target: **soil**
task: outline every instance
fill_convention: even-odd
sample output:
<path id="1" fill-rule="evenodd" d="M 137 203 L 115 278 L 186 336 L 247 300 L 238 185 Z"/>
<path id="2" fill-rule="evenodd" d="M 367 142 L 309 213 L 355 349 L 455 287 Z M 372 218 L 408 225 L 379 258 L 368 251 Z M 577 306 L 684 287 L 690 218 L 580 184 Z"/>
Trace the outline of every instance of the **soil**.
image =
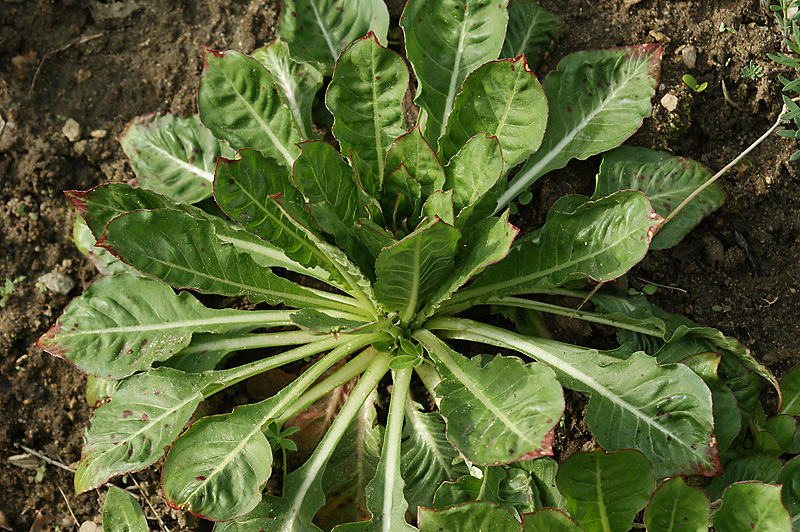
<path id="1" fill-rule="evenodd" d="M 0 507 L 14 531 L 30 530 L 34 519 L 49 526 L 37 529 L 87 530 L 100 520 L 103 489 L 75 497 L 71 473 L 51 464 L 41 472 L 12 465 L 8 458 L 24 453 L 22 445 L 68 467 L 80 458 L 81 432 L 91 412 L 83 397 L 85 378 L 69 365 L 42 352 L 32 345 L 69 302 L 97 277 L 96 270 L 79 254 L 70 238 L 73 213 L 61 191 L 134 178 L 116 138 L 131 117 L 161 110 L 181 114 L 195 113 L 201 46 L 250 52 L 273 38 L 280 6 L 277 0 L 183 2 L 178 0 L 109 2 L 81 0 L 0 1 L 0 258 L 0 283 L 18 280 L 0 310 Z M 742 79 L 741 68 L 753 61 L 767 72 L 775 67 L 765 57 L 782 49 L 779 27 L 759 0 L 698 1 L 694 0 L 541 0 L 541 4 L 566 22 L 560 40 L 540 68 L 542 74 L 570 52 L 659 41 L 663 44 L 663 69 L 652 116 L 628 143 L 670 151 L 720 169 L 771 126 L 781 109 L 780 82 L 771 73 L 755 81 Z M 800 279 L 800 173 L 789 157 L 798 146 L 793 140 L 772 136 L 722 179 L 728 202 L 673 249 L 651 253 L 630 275 L 631 286 L 660 285 L 654 301 L 703 325 L 715 327 L 745 343 L 779 377 L 800 361 L 800 326 L 797 320 Z M 563 193 L 591 193 L 598 160 L 590 159 L 549 175 L 536 185 L 533 204 L 518 218 L 532 227 L 541 223 L 550 204 Z M 158 498 L 157 472 L 135 475 L 155 510 L 147 509 L 150 519 L 158 515 L 171 530 L 207 530 L 211 527 L 167 508 Z M 583 445 L 580 426 L 559 437 L 560 453 L 570 454 Z M 709 86 L 696 94 L 680 80 L 686 72 Z M 677 108 L 670 113 L 660 102 L 667 93 L 677 97 Z M 70 119 L 79 125 L 78 137 L 67 138 L 64 129 Z M 403 5 L 395 1 L 390 8 L 395 26 Z M 687 47 L 693 47 L 697 59 L 692 63 Z"/>

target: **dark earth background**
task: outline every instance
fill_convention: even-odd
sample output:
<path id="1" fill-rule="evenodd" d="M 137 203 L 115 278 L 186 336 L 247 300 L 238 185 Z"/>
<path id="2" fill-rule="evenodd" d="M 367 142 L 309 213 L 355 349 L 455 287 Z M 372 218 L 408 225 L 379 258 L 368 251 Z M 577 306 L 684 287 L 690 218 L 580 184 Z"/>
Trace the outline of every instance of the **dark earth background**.
<path id="1" fill-rule="evenodd" d="M 229 1 L 128 0 L 121 2 L 74 0 L 0 0 L 0 284 L 23 276 L 0 309 L 0 510 L 11 530 L 96 530 L 105 489 L 75 497 L 71 473 L 51 464 L 41 471 L 19 467 L 8 458 L 24 453 L 21 444 L 69 467 L 80 458 L 81 432 L 91 413 L 83 397 L 85 378 L 70 366 L 33 346 L 70 300 L 97 277 L 96 271 L 77 251 L 71 239 L 73 212 L 61 190 L 89 188 L 108 181 L 130 181 L 134 176 L 116 139 L 131 117 L 160 110 L 186 115 L 195 112 L 202 46 L 250 52 L 273 39 L 280 10 L 279 0 Z M 654 115 L 629 142 L 694 158 L 717 171 L 772 125 L 781 110 L 780 84 L 774 72 L 754 82 L 742 78 L 740 69 L 752 60 L 767 72 L 776 68 L 765 56 L 782 50 L 778 24 L 758 0 L 541 0 L 541 4 L 566 22 L 559 41 L 539 69 L 540 78 L 564 56 L 575 51 L 660 41 L 664 44 L 663 71 L 654 103 Z M 799 289 L 800 285 L 800 204 L 798 164 L 788 162 L 796 141 L 772 136 L 721 180 L 728 201 L 674 249 L 653 252 L 628 276 L 635 289 L 648 282 L 663 285 L 653 299 L 666 308 L 740 339 L 779 377 L 800 361 Z M 591 194 L 599 160 L 591 159 L 550 174 L 534 186 L 534 200 L 513 221 L 527 230 L 540 225 L 550 204 L 565 192 Z M 210 530 L 209 526 L 168 508 L 159 500 L 157 468 L 134 475 L 169 530 Z M 593 445 L 579 424 L 568 424 L 557 437 L 556 454 L 562 457 Z M 590 343 L 599 330 L 566 327 L 574 342 Z M 694 93 L 680 81 L 686 72 L 709 85 L 703 93 Z M 659 102 L 668 92 L 678 98 L 672 113 Z M 403 2 L 390 2 L 393 25 L 397 25 Z M 159 527 L 152 509 L 147 509 L 152 530 Z M 580 412 L 579 402 L 569 408 Z"/>

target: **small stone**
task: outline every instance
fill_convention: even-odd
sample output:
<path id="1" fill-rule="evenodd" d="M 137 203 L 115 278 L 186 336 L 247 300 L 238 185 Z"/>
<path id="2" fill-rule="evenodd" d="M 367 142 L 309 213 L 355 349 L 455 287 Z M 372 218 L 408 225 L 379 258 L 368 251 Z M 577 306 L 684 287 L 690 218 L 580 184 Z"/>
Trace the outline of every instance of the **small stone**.
<path id="1" fill-rule="evenodd" d="M 79 532 L 103 532 L 103 528 L 95 522 L 91 521 L 84 521 L 79 528 Z"/>
<path id="2" fill-rule="evenodd" d="M 37 280 L 38 283 L 42 283 L 48 290 L 62 295 L 66 295 L 71 291 L 75 284 L 71 278 L 61 272 L 53 271 L 40 276 Z"/>
<path id="3" fill-rule="evenodd" d="M 661 105 L 665 108 L 670 112 L 672 112 L 677 108 L 678 100 L 676 96 L 671 93 L 667 93 L 662 97 L 660 101 Z"/>
<path id="4" fill-rule="evenodd" d="M 649 35 L 658 42 L 664 43 L 668 43 L 672 41 L 671 40 L 668 36 L 663 33 L 659 31 L 654 30 L 650 30 Z"/>
<path id="5" fill-rule="evenodd" d="M 94 138 L 102 139 L 107 137 L 109 131 L 102 129 L 91 130 L 90 136 Z"/>
<path id="6" fill-rule="evenodd" d="M 81 126 L 75 120 L 70 118 L 71 119 L 67 119 L 62 128 L 62 132 L 69 141 L 74 142 L 78 141 L 81 136 Z"/>
<path id="7" fill-rule="evenodd" d="M 79 84 L 84 82 L 91 78 L 92 73 L 88 70 L 82 68 L 77 70 L 76 76 L 76 80 Z"/>
<path id="8" fill-rule="evenodd" d="M 695 68 L 697 59 L 697 49 L 691 45 L 686 45 L 681 51 L 681 57 L 684 63 L 687 67 L 691 69 Z"/>

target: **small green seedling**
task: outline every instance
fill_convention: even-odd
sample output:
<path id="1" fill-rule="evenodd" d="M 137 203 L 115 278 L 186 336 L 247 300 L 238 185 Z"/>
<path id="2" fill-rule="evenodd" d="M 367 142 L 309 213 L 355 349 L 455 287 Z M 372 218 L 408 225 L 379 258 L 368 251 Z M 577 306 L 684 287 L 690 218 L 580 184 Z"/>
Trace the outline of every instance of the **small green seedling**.
<path id="1" fill-rule="evenodd" d="M 741 68 L 742 78 L 754 81 L 763 77 L 763 67 L 755 64 L 751 59 L 749 65 Z"/>
<path id="2" fill-rule="evenodd" d="M 738 34 L 738 31 L 728 26 L 723 22 L 721 22 L 718 28 L 719 32 L 720 33 L 729 32 L 735 35 Z"/>
<path id="3" fill-rule="evenodd" d="M 0 308 L 4 308 L 8 301 L 9 297 L 13 294 L 15 286 L 22 282 L 25 278 L 25 276 L 19 276 L 13 280 L 9 279 L 6 279 L 3 286 L 0 289 Z"/>
<path id="4" fill-rule="evenodd" d="M 703 92 L 707 88 L 708 84 L 707 82 L 699 83 L 693 76 L 689 74 L 685 74 L 682 78 L 683 82 L 690 88 L 697 93 Z"/>

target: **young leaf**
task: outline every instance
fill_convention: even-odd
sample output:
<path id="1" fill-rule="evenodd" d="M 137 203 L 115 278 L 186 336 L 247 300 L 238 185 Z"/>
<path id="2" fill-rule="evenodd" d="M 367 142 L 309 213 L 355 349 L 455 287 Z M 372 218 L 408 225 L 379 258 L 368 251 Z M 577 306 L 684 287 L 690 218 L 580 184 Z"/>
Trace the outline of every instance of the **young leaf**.
<path id="1" fill-rule="evenodd" d="M 376 272 L 375 295 L 387 310 L 399 312 L 401 320 L 408 322 L 448 276 L 452 272 L 457 243 L 460 235 L 453 227 L 438 221 L 413 233 L 396 244 L 381 251 L 376 261 Z"/>
<path id="2" fill-rule="evenodd" d="M 482 220 L 475 225 L 467 236 L 462 239 L 466 241 L 463 245 L 462 253 L 453 272 L 431 297 L 428 304 L 423 311 L 425 315 L 432 315 L 442 302 L 487 266 L 498 262 L 506 257 L 519 230 L 508 222 L 509 213 L 507 212 L 498 218 L 491 218 Z"/>
<path id="3" fill-rule="evenodd" d="M 502 46 L 504 31 L 508 20 L 507 1 L 487 2 L 476 0 L 446 0 L 432 3 L 424 0 L 411 0 L 406 5 L 401 18 L 401 25 L 404 30 L 407 56 L 419 83 L 415 101 L 424 111 L 424 135 L 430 144 L 435 147 L 444 130 L 456 96 L 468 74 L 483 63 L 497 59 Z"/>
<path id="4" fill-rule="evenodd" d="M 543 89 L 525 60 L 525 55 L 516 58 L 494 61 L 484 64 L 468 75 L 463 84 L 461 92 L 455 99 L 454 106 L 439 144 L 439 149 L 442 160 L 450 160 L 472 137 L 481 132 L 498 139 L 502 148 L 504 167 L 509 170 L 524 160 L 540 146 L 547 122 L 547 105 Z"/>
<path id="5" fill-rule="evenodd" d="M 591 199 L 597 199 L 621 190 L 630 189 L 643 191 L 648 197 L 655 211 L 664 218 L 693 192 L 711 178 L 711 172 L 704 166 L 694 161 L 645 148 L 622 146 L 604 154 L 597 178 L 596 189 Z M 720 186 L 715 183 L 705 189 L 674 218 L 667 224 L 659 229 L 651 244 L 650 249 L 664 249 L 674 246 L 706 216 L 721 206 L 726 196 Z"/>
<path id="6" fill-rule="evenodd" d="M 554 508 L 543 508 L 533 513 L 523 514 L 522 532 L 583 532 L 583 530 L 563 512 Z"/>
<path id="7" fill-rule="evenodd" d="M 62 315 L 50 329 L 37 343 L 40 348 L 73 364 L 84 372 L 107 379 L 119 379 L 148 368 L 155 362 L 165 360 L 188 346 L 193 334 L 203 332 L 221 332 L 244 324 L 275 325 L 290 323 L 287 312 L 279 312 L 272 314 L 254 313 L 230 309 L 207 309 L 187 292 L 176 295 L 168 285 L 152 279 L 124 274 L 98 280 L 69 304 Z"/>
<path id="8" fill-rule="evenodd" d="M 524 53 L 531 68 L 536 68 L 540 63 L 545 51 L 551 47 L 551 42 L 555 40 L 563 24 L 561 20 L 539 5 L 533 0 L 515 0 L 509 3 L 509 22 L 500 57 L 507 58 L 515 58 Z"/>
<path id="9" fill-rule="evenodd" d="M 707 532 L 709 527 L 710 511 L 710 503 L 709 498 L 701 488 L 688 486 L 682 477 L 675 477 L 663 483 L 653 494 L 647 506 L 644 519 L 648 531 L 655 532 L 667 531 L 674 532 Z"/>
<path id="10" fill-rule="evenodd" d="M 792 519 L 781 500 L 781 486 L 752 481 L 737 483 L 729 487 L 724 493 L 721 506 L 714 516 L 714 527 L 718 532 L 737 531 L 766 532 L 792 532 Z"/>
<path id="11" fill-rule="evenodd" d="M 549 73 L 543 86 L 550 107 L 546 132 L 541 146 L 515 177 L 508 190 L 499 198 L 496 210 L 500 210 L 534 182 L 549 171 L 563 167 L 573 158 L 584 159 L 619 145 L 639 128 L 644 118 L 650 115 L 652 107 L 650 99 L 654 95 L 660 72 L 661 47 L 658 43 L 610 50 L 577 52 L 561 60 L 556 71 Z"/>
<path id="12" fill-rule="evenodd" d="M 662 220 L 652 209 L 645 195 L 636 191 L 622 191 L 596 201 L 586 203 L 570 214 L 557 212 L 544 224 L 539 241 L 527 241 L 511 252 L 506 260 L 488 268 L 482 277 L 461 293 L 454 296 L 453 300 L 460 300 L 534 291 L 538 289 L 556 287 L 572 279 L 590 278 L 597 281 L 608 281 L 621 276 L 642 259 L 647 251 L 650 240 Z"/>
<path id="13" fill-rule="evenodd" d="M 108 490 L 102 511 L 103 521 L 103 530 L 106 532 L 148 532 L 149 528 L 143 511 L 141 507 L 134 497 L 127 492 L 115 486 L 111 485 Z"/>
<path id="14" fill-rule="evenodd" d="M 427 413 L 421 412 L 418 405 L 409 399 L 406 406 L 406 422 L 402 447 L 402 475 L 406 482 L 405 496 L 411 512 L 415 513 L 417 506 L 432 507 L 435 490 L 445 481 L 453 482 L 459 477 L 468 473 L 467 466 L 459 459 L 459 453 L 445 437 L 446 425 L 440 414 L 435 412 Z"/>
<path id="15" fill-rule="evenodd" d="M 641 453 L 629 450 L 619 451 L 607 455 L 602 449 L 589 453 L 576 453 L 562 463 L 557 476 L 558 487 L 567 499 L 566 507 L 575 521 L 587 532 L 611 532 L 629 530 L 637 513 L 643 509 L 655 487 L 655 482 L 650 464 Z"/>
<path id="16" fill-rule="evenodd" d="M 496 466 L 482 467 L 483 477 L 479 478 L 469 475 L 463 476 L 454 482 L 444 482 L 437 490 L 434 503 L 434 508 L 439 509 L 476 500 L 486 501 L 501 505 L 514 515 L 517 519 L 521 519 L 521 513 L 528 512 L 535 510 L 534 499 L 534 489 L 530 475 L 522 469 L 516 467 Z"/>
<path id="17" fill-rule="evenodd" d="M 271 74 L 257 60 L 236 51 L 220 52 L 204 48 L 203 58 L 204 67 L 199 86 L 198 105 L 201 119 L 204 125 L 209 128 L 216 138 L 227 140 L 234 149 L 251 148 L 257 149 L 265 155 L 274 157 L 283 165 L 290 169 L 300 150 L 294 145 L 301 140 L 296 128 L 291 111 L 285 107 Z"/>
<path id="18" fill-rule="evenodd" d="M 320 64 L 324 75 L 330 75 L 341 52 L 352 42 L 364 36 L 369 32 L 373 32 L 381 43 L 385 44 L 389 22 L 389 15 L 385 3 L 379 0 L 359 0 L 337 3 L 337 0 L 284 0 L 278 30 L 278 36 L 287 43 L 292 58 L 299 62 L 316 62 Z"/>
<path id="19" fill-rule="evenodd" d="M 76 493 L 81 493 L 99 487 L 112 477 L 143 469 L 155 463 L 178 435 L 204 396 L 201 392 L 203 387 L 214 379 L 208 375 L 187 374 L 168 368 L 160 368 L 124 380 L 110 402 L 101 405 L 94 413 L 86 429 L 81 459 L 78 465 L 74 481 Z"/>
<path id="20" fill-rule="evenodd" d="M 385 174 L 389 175 L 402 165 L 404 165 L 409 174 L 415 178 L 420 184 L 423 197 L 429 197 L 433 192 L 442 190 L 445 183 L 445 174 L 439 159 L 422 134 L 418 126 L 399 137 L 394 141 L 386 155 Z"/>
<path id="21" fill-rule="evenodd" d="M 460 531 L 520 532 L 520 524 L 511 513 L 504 508 L 486 501 L 478 501 L 458 505 L 439 510 L 431 510 L 420 507 L 418 513 L 418 525 L 421 532 Z"/>
<path id="22" fill-rule="evenodd" d="M 430 333 L 425 332 L 418 335 L 436 362 L 443 379 L 434 391 L 440 403 L 440 411 L 447 424 L 447 437 L 470 461 L 485 465 L 505 464 L 552 454 L 552 441 L 554 428 L 563 413 L 564 403 L 562 390 L 551 370 L 546 365 L 533 363 L 525 365 L 518 358 L 497 356 L 482 364 L 479 357 L 468 359 L 452 350 Z"/>
<path id="23" fill-rule="evenodd" d="M 372 516 L 369 521 L 344 525 L 334 528 L 336 532 L 350 531 L 355 532 L 411 532 L 417 530 L 405 521 L 406 510 L 408 506 L 403 493 L 404 482 L 401 473 L 401 438 L 403 426 L 404 409 L 409 390 L 412 368 L 409 367 L 392 373 L 393 385 L 385 434 L 379 463 L 375 476 L 367 487 L 367 507 Z"/>
<path id="24" fill-rule="evenodd" d="M 558 463 L 553 459 L 549 457 L 543 457 L 530 461 L 518 462 L 517 465 L 522 467 L 531 474 L 532 479 L 537 491 L 537 508 L 548 507 L 562 509 L 565 507 L 566 501 L 557 488 L 556 478 L 558 467 Z"/>
<path id="25" fill-rule="evenodd" d="M 496 138 L 487 137 L 485 133 L 479 133 L 469 140 L 447 164 L 445 168 L 445 189 L 452 189 L 454 209 L 457 215 L 456 221 L 458 229 L 469 227 L 469 222 L 484 218 L 490 214 L 496 198 L 503 190 L 505 179 L 501 179 L 504 167 L 500 143 Z"/>
<path id="26" fill-rule="evenodd" d="M 252 54 L 253 58 L 263 64 L 272 75 L 285 103 L 291 112 L 302 138 L 309 139 L 313 137 L 311 114 L 312 105 L 316 94 L 322 85 L 322 73 L 309 63 L 299 63 L 292 60 L 289 56 L 288 45 L 278 37 L 268 45 L 257 49 Z"/>
<path id="27" fill-rule="evenodd" d="M 783 393 L 784 403 L 779 413 L 794 416 L 800 416 L 800 365 L 796 365 L 784 375 L 780 382 L 780 388 Z"/>
<path id="28" fill-rule="evenodd" d="M 310 203 L 327 203 L 332 209 L 338 219 L 349 227 L 355 222 L 358 208 L 358 199 L 354 177 L 353 170 L 330 144 L 319 141 L 310 141 L 299 144 L 302 152 L 294 164 L 292 171 L 292 180 L 296 187 Z"/>
<path id="29" fill-rule="evenodd" d="M 100 244 L 139 270 L 178 287 L 225 295 L 249 295 L 253 301 L 267 301 L 273 304 L 282 303 L 300 308 L 321 306 L 327 308 L 337 307 L 344 311 L 348 307 L 316 295 L 312 292 L 257 265 L 249 255 L 240 252 L 216 238 L 210 222 L 194 218 L 182 212 L 167 210 L 135 211 L 114 219 L 108 225 Z"/>
<path id="30" fill-rule="evenodd" d="M 353 150 L 379 176 L 383 176 L 386 154 L 392 142 L 405 132 L 405 122 L 401 105 L 408 83 L 408 70 L 398 54 L 380 45 L 374 33 L 355 42 L 344 51 L 338 61 L 326 94 L 326 104 L 335 117 L 332 132 L 340 142 L 342 154 Z"/>

